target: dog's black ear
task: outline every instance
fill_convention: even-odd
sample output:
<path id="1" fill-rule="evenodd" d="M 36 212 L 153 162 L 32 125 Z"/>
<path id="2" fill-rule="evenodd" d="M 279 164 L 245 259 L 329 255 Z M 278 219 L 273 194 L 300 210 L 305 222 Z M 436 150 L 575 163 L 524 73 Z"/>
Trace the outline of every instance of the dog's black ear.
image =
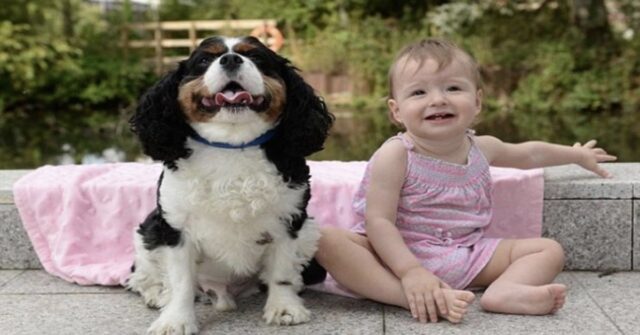
<path id="1" fill-rule="evenodd" d="M 286 87 L 286 103 L 273 143 L 289 156 L 304 157 L 321 150 L 334 119 L 333 115 L 329 112 L 322 98 L 316 95 L 312 87 L 304 81 L 295 68 L 287 60 L 283 60 L 283 71 L 281 71 L 282 78 Z"/>
<path id="2" fill-rule="evenodd" d="M 185 73 L 185 62 L 180 62 L 177 69 L 168 73 L 146 92 L 141 98 L 135 113 L 130 120 L 131 129 L 140 139 L 144 153 L 156 160 L 163 161 L 169 168 L 175 168 L 175 161 L 181 158 L 187 158 L 190 154 L 190 150 L 184 146 L 187 138 L 192 130 L 185 120 L 185 116 L 182 112 L 178 100 L 179 85 Z"/>

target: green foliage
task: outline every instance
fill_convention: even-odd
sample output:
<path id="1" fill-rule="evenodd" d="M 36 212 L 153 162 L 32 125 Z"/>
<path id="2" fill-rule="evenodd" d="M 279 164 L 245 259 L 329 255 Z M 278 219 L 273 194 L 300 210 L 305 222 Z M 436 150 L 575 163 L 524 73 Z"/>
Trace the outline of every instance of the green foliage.
<path id="1" fill-rule="evenodd" d="M 376 149 L 387 139 L 401 130 L 390 122 L 384 98 L 360 97 L 345 105 L 330 105 L 331 111 L 339 116 L 339 121 L 334 126 L 323 150 L 313 155 L 310 159 L 319 160 L 368 160 Z"/>
<path id="2" fill-rule="evenodd" d="M 640 140 L 639 118 L 640 114 L 639 84 L 640 78 L 640 64 L 638 60 L 638 40 L 622 40 L 621 35 L 595 46 L 578 27 L 565 25 L 570 8 L 562 4 L 556 8 L 544 7 L 534 11 L 511 11 L 506 14 L 495 8 L 487 8 L 482 16 L 466 29 L 461 29 L 456 37 L 464 40 L 466 35 L 472 34 L 471 38 L 466 38 L 466 46 L 472 50 L 482 65 L 486 83 L 485 99 L 483 118 L 478 127 L 479 132 L 493 134 L 507 141 L 516 142 L 534 139 L 566 144 L 585 141 L 596 138 L 604 148 L 618 156 L 620 161 L 638 161 L 640 154 L 637 144 Z"/>
<path id="3" fill-rule="evenodd" d="M 620 0 L 605 9 L 602 1 L 475 1 L 455 0 L 451 1 L 275 0 L 258 2 L 247 0 L 163 0 L 159 11 L 133 15 L 131 3 L 125 0 L 123 9 L 105 14 L 81 0 L 5 0 L 0 8 L 0 168 L 33 167 L 55 161 L 65 143 L 72 144 L 76 158 L 114 146 L 127 152 L 129 158 L 135 157 L 140 151 L 128 128 L 127 119 L 133 112 L 137 98 L 156 78 L 134 54 L 124 54 L 119 44 L 122 26 L 134 19 L 157 18 L 162 20 L 275 18 L 287 41 L 281 52 L 305 72 L 350 75 L 355 95 L 350 102 L 336 103 L 329 98 L 331 109 L 339 118 L 324 151 L 314 155 L 314 159 L 367 159 L 385 139 L 399 130 L 388 122 L 386 108 L 387 70 L 396 52 L 406 43 L 430 36 L 443 36 L 454 40 L 480 61 L 486 101 L 476 130 L 513 142 L 535 139 L 567 144 L 597 138 L 601 145 L 624 161 L 639 161 L 640 154 L 640 5 L 634 0 Z M 585 20 L 572 16 L 583 11 L 586 2 L 596 7 Z M 602 14 L 606 9 L 618 20 L 608 23 Z"/>
<path id="4" fill-rule="evenodd" d="M 28 21 L 35 17 L 49 18 L 40 24 L 16 23 L 4 20 L 0 25 L 0 158 L 0 168 L 27 168 L 55 162 L 64 144 L 71 144 L 77 159 L 88 153 L 96 153 L 113 146 L 127 150 L 133 156 L 137 146 L 128 129 L 127 120 L 141 91 L 152 83 L 154 76 L 136 59 L 123 57 L 120 47 L 117 20 L 107 21 L 98 11 L 77 1 L 67 1 L 44 2 L 19 16 Z M 73 11 L 77 16 L 60 16 L 60 10 L 65 6 L 76 6 Z M 65 30 L 63 20 L 72 26 L 73 35 L 66 35 L 59 33 Z M 21 9 L 14 9 L 13 14 Z"/>
<path id="5" fill-rule="evenodd" d="M 604 148 L 618 156 L 620 161 L 637 161 L 640 157 L 640 84 L 639 37 L 622 39 L 622 31 L 617 34 L 600 24 L 599 33 L 607 36 L 593 37 L 594 31 L 574 25 L 568 19 L 572 11 L 571 2 L 553 2 L 537 8 L 529 6 L 535 2 L 479 2 L 452 1 L 426 11 L 421 27 L 408 21 L 403 17 L 398 20 L 367 17 L 351 20 L 347 30 L 338 30 L 334 33 L 327 29 L 321 43 L 312 41 L 304 47 L 322 52 L 309 55 L 321 56 L 332 53 L 330 57 L 307 58 L 311 64 L 322 64 L 321 68 L 332 68 L 325 61 L 337 58 L 338 68 L 348 72 L 353 80 L 363 82 L 374 102 L 363 109 L 355 102 L 350 106 L 339 106 L 350 111 L 365 124 L 373 124 L 362 130 L 365 135 L 351 135 L 353 142 L 339 138 L 330 140 L 327 155 L 361 159 L 375 150 L 379 139 L 368 141 L 375 132 L 393 133 L 375 126 L 381 118 L 384 102 L 376 107 L 375 98 L 386 95 L 386 72 L 394 53 L 406 42 L 430 36 L 444 36 L 454 40 L 478 59 L 483 74 L 485 95 L 484 110 L 477 126 L 479 133 L 492 134 L 506 141 L 542 140 L 565 144 L 570 144 L 596 138 Z M 639 27 L 640 7 L 628 15 L 638 21 L 628 21 L 628 27 Z M 630 1 L 625 9 L 635 5 Z M 304 56 L 301 64 L 306 64 Z"/>
<path id="6" fill-rule="evenodd" d="M 80 51 L 74 48 L 63 40 L 50 40 L 49 36 L 33 33 L 27 24 L 13 24 L 4 20 L 0 25 L 0 74 L 2 91 L 12 93 L 2 96 L 3 105 L 10 105 L 13 95 L 29 94 L 34 90 L 46 84 L 46 79 L 41 74 L 54 69 L 64 71 L 74 71 L 76 67 L 71 58 L 78 55 Z"/>

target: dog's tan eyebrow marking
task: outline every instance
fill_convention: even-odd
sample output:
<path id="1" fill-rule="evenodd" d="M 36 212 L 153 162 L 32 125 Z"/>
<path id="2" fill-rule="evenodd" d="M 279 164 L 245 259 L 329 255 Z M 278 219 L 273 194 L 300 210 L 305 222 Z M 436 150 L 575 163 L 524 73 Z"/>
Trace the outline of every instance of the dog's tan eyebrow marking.
<path id="1" fill-rule="evenodd" d="M 233 48 L 234 51 L 238 53 L 242 53 L 247 52 L 256 48 L 256 46 L 249 43 L 243 42 L 236 44 Z"/>
<path id="2" fill-rule="evenodd" d="M 205 51 L 214 54 L 221 54 L 227 52 L 227 46 L 222 43 L 215 43 L 204 48 L 203 51 Z"/>

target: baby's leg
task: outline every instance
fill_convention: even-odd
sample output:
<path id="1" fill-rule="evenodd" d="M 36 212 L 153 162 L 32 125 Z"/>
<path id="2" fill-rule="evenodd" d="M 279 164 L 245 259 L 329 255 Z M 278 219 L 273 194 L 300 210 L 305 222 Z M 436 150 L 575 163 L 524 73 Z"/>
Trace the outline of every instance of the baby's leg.
<path id="1" fill-rule="evenodd" d="M 472 282 L 470 286 L 488 286 L 480 301 L 482 307 L 488 311 L 502 313 L 540 315 L 554 313 L 562 307 L 565 301 L 566 293 L 565 285 L 552 283 L 553 279 L 562 271 L 564 264 L 564 253 L 561 246 L 553 240 L 541 238 L 513 240 L 503 240 L 499 245 L 490 262 Z"/>
<path id="2" fill-rule="evenodd" d="M 358 294 L 375 301 L 410 309 L 400 280 L 387 268 L 383 265 L 365 236 L 337 228 L 322 228 L 322 233 L 316 258 L 327 270 L 337 282 Z M 472 302 L 474 298 L 473 292 L 449 289 L 443 289 L 445 299 L 450 313 L 441 316 L 454 323 L 460 322 L 467 310 L 468 305 Z"/>

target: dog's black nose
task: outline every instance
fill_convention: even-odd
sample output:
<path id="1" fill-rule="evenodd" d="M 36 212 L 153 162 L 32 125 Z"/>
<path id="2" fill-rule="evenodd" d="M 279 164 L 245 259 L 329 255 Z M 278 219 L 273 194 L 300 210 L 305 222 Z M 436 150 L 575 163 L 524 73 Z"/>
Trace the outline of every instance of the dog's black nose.
<path id="1" fill-rule="evenodd" d="M 234 71 L 238 69 L 240 65 L 244 62 L 242 58 L 239 55 L 235 54 L 226 54 L 220 58 L 220 65 L 227 71 Z"/>

